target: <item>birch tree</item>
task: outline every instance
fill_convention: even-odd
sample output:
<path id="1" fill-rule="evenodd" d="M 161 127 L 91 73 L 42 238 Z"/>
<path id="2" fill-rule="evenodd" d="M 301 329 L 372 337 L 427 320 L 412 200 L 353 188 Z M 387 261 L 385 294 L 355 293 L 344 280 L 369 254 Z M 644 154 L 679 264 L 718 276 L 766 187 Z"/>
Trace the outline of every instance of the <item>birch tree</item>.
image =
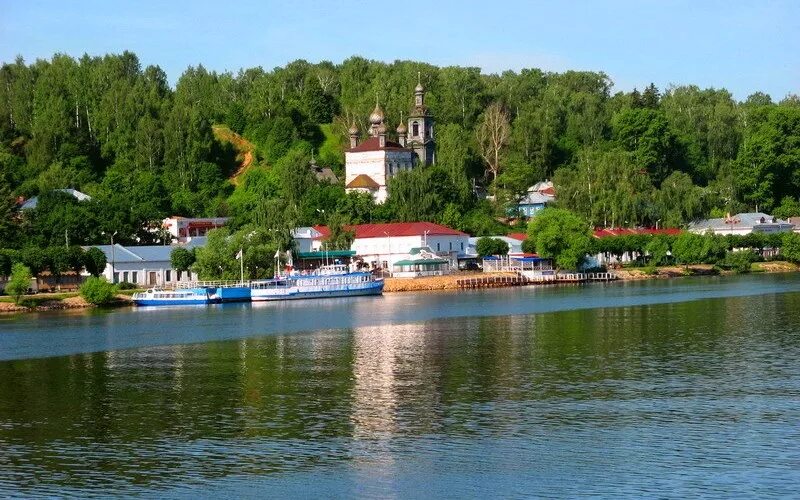
<path id="1" fill-rule="evenodd" d="M 499 103 L 493 103 L 486 109 L 476 130 L 476 136 L 479 152 L 486 164 L 487 172 L 491 173 L 493 184 L 496 179 L 501 167 L 503 155 L 508 144 L 511 130 L 510 128 L 508 115 Z"/>

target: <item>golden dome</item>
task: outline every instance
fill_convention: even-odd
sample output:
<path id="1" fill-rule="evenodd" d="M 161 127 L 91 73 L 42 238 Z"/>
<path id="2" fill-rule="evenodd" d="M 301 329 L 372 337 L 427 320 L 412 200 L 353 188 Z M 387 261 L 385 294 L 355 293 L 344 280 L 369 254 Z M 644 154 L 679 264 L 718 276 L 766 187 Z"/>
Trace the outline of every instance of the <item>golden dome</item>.
<path id="1" fill-rule="evenodd" d="M 369 118 L 371 124 L 378 125 L 382 123 L 384 119 L 384 114 L 379 104 L 376 103 L 376 106 Z"/>

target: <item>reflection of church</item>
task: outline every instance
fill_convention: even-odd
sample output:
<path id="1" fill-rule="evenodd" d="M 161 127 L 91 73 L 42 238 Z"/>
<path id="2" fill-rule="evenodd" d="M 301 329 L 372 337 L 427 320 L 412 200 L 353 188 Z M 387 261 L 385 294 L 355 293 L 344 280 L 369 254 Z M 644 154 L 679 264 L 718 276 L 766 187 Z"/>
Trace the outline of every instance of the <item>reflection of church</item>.
<path id="1" fill-rule="evenodd" d="M 350 140 L 350 149 L 345 152 L 346 188 L 348 192 L 355 191 L 370 192 L 377 203 L 382 203 L 386 200 L 388 179 L 404 170 L 409 170 L 420 164 L 429 165 L 435 162 L 435 144 L 433 134 L 433 119 L 424 103 L 424 89 L 419 82 L 415 89 L 415 102 L 408 120 L 408 126 L 401 122 L 396 129 L 397 142 L 388 139 L 384 113 L 378 103 L 370 116 L 370 137 L 358 144 L 358 130 L 354 124 L 349 130 Z"/>

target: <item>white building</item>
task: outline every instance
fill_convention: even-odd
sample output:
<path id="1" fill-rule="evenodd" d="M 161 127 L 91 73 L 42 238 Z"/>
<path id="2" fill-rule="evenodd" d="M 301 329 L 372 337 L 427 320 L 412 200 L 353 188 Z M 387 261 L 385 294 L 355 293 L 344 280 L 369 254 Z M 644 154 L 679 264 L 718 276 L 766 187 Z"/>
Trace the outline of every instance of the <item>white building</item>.
<path id="1" fill-rule="evenodd" d="M 709 232 L 721 235 L 745 235 L 753 232 L 772 233 L 793 231 L 794 225 L 787 221 L 778 219 L 770 215 L 756 212 L 757 213 L 742 213 L 722 218 L 716 218 L 693 222 L 688 228 L 689 231 L 699 234 L 704 234 Z"/>
<path id="2" fill-rule="evenodd" d="M 355 239 L 350 249 L 356 252 L 356 257 L 362 260 L 372 268 L 392 269 L 397 262 L 415 258 L 411 250 L 426 247 L 437 256 L 447 260 L 452 268 L 456 268 L 459 256 L 465 255 L 469 245 L 469 235 L 442 225 L 426 222 L 413 222 L 411 223 L 398 223 L 364 224 L 344 227 L 344 229 L 355 233 Z M 314 228 L 321 233 L 322 240 L 331 233 L 326 226 L 318 226 Z"/>
<path id="3" fill-rule="evenodd" d="M 189 281 L 197 278 L 190 271 L 182 272 L 174 269 L 171 264 L 171 252 L 176 248 L 186 248 L 190 250 L 200 245 L 192 243 L 186 245 L 178 246 L 173 245 L 143 246 L 124 246 L 119 244 L 109 245 L 97 245 L 96 248 L 100 249 L 106 256 L 107 264 L 102 274 L 107 280 L 114 283 L 129 282 L 143 287 L 152 286 L 161 286 L 175 283 Z"/>
<path id="4" fill-rule="evenodd" d="M 189 218 L 178 216 L 173 216 L 163 220 L 162 226 L 173 238 L 179 242 L 185 243 L 194 237 L 205 237 L 210 230 L 225 226 L 228 222 L 229 218 L 225 217 L 207 218 Z"/>
<path id="5" fill-rule="evenodd" d="M 322 241 L 323 234 L 313 227 L 299 227 L 292 230 L 291 235 L 296 245 L 296 249 L 298 253 L 306 253 L 320 250 Z"/>

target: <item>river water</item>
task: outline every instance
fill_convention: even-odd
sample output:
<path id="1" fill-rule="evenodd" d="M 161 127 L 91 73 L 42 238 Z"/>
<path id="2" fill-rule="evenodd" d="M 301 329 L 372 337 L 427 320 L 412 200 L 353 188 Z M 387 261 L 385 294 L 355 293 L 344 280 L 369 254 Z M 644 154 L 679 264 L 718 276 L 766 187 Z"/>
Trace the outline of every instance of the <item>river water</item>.
<path id="1" fill-rule="evenodd" d="M 786 274 L 555 287 L 413 294 L 270 304 L 32 314 L 0 317 L 0 496 L 85 496 L 134 495 L 149 497 L 466 497 L 587 496 L 730 497 L 797 496 L 800 466 L 800 276 Z"/>

